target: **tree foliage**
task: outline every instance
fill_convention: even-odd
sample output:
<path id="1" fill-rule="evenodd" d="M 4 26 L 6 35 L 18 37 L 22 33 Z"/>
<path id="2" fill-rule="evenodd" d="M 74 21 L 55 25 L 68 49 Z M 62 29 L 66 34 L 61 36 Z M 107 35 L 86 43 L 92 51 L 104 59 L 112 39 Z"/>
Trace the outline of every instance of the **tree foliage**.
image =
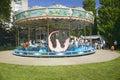
<path id="1" fill-rule="evenodd" d="M 120 0 L 100 0 L 100 4 L 101 4 L 100 8 L 98 10 L 98 19 L 99 25 L 98 30 L 99 28 L 100 34 L 101 34 L 105 36 L 106 40 L 107 41 L 109 45 L 113 45 L 113 41 L 116 40 L 119 42 L 119 40 L 118 35 L 120 38 L 120 31 L 119 27 L 120 21 L 120 7 L 119 3 L 120 5 Z"/>
<path id="2" fill-rule="evenodd" d="M 10 20 L 11 10 L 11 0 L 0 0 L 0 20 L 4 20 L 7 21 L 5 20 L 9 21 Z"/>
<path id="3" fill-rule="evenodd" d="M 0 46 L 9 45 L 7 44 L 13 43 L 13 42 L 15 38 L 14 39 L 14 34 L 13 33 L 15 32 L 11 30 L 13 29 L 8 29 L 10 26 L 9 25 L 11 14 L 11 1 L 13 0 L 0 0 Z"/>
<path id="4" fill-rule="evenodd" d="M 94 14 L 95 16 L 96 14 L 95 6 L 96 6 L 95 0 L 83 0 L 83 8 L 88 11 L 92 11 Z"/>
<path id="5" fill-rule="evenodd" d="M 93 29 L 93 33 L 91 34 L 97 34 L 97 22 L 96 24 L 97 20 L 96 22 L 97 18 L 96 15 L 96 11 L 95 7 L 96 9 L 96 4 L 95 0 L 83 0 L 83 8 L 88 11 L 92 11 L 94 15 L 94 25 L 92 29 Z M 88 33 L 88 30 L 87 31 Z"/>

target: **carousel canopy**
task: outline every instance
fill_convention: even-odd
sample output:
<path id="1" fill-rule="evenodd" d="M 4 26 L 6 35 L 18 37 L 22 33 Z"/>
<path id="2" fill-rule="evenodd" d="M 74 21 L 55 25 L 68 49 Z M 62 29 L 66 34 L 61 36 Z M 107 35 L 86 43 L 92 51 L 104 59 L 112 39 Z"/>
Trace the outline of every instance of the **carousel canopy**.
<path id="1" fill-rule="evenodd" d="M 47 25 L 46 22 L 47 21 L 49 20 L 49 22 L 54 23 L 64 23 L 66 27 L 70 21 L 72 25 L 76 25 L 77 23 L 77 26 L 82 26 L 80 25 L 84 23 L 83 22 L 87 24 L 93 24 L 94 20 L 94 17 L 92 12 L 91 11 L 87 11 L 80 7 L 73 8 L 69 8 L 65 6 L 58 4 L 55 5 L 47 7 L 35 6 L 31 8 L 28 8 L 30 9 L 25 11 L 19 12 L 16 14 L 15 13 L 14 20 L 15 24 L 23 26 L 45 26 Z"/>

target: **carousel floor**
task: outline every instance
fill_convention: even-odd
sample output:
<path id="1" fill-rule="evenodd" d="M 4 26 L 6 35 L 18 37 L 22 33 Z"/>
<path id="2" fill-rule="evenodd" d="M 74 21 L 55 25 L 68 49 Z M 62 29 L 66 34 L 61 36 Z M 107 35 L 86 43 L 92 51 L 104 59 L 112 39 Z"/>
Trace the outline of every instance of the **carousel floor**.
<path id="1" fill-rule="evenodd" d="M 96 53 L 89 55 L 82 56 L 72 57 L 67 57 L 51 58 L 45 58 L 29 57 L 24 57 L 16 56 L 11 53 L 14 51 L 0 51 L 0 63 L 16 64 L 21 65 L 27 65 L 42 66 L 51 66 L 66 65 L 70 65 L 85 64 L 92 63 L 103 62 L 115 59 L 116 58 L 120 57 L 120 54 L 114 51 L 113 52 L 109 50 L 97 50 Z"/>

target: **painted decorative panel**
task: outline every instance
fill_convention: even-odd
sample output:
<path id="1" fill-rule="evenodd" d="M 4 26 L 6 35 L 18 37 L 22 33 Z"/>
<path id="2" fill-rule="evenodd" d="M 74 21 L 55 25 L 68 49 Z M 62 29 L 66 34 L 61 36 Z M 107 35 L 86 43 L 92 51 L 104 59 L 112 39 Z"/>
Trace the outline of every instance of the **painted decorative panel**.
<path id="1" fill-rule="evenodd" d="M 48 15 L 51 16 L 70 16 L 69 9 L 59 8 L 48 8 Z"/>
<path id="2" fill-rule="evenodd" d="M 32 10 L 28 11 L 28 16 L 31 17 L 44 16 L 46 16 L 46 9 L 38 9 L 36 10 Z"/>
<path id="3" fill-rule="evenodd" d="M 35 9 L 22 12 L 15 15 L 15 20 L 21 20 L 27 18 L 37 17 L 44 16 L 49 16 L 47 17 L 51 16 L 60 17 L 58 16 L 63 17 L 65 16 L 66 17 L 71 17 L 69 16 L 80 18 L 86 19 L 94 21 L 94 17 L 92 13 L 85 11 L 77 9 L 65 8 L 38 8 L 40 9 Z"/>
<path id="4" fill-rule="evenodd" d="M 72 16 L 77 17 L 85 18 L 86 12 L 84 11 L 73 9 L 72 10 Z"/>

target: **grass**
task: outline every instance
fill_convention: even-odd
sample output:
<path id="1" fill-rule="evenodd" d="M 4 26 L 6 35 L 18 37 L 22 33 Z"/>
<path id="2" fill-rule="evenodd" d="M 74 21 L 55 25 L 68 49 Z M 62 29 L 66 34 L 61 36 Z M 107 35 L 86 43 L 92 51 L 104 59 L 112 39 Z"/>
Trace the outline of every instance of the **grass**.
<path id="1" fill-rule="evenodd" d="M 79 65 L 63 66 L 28 66 L 18 65 L 8 64 L 0 63 L 0 80 L 120 80 L 120 57 L 116 59 L 111 61 L 99 63 L 89 64 Z"/>

